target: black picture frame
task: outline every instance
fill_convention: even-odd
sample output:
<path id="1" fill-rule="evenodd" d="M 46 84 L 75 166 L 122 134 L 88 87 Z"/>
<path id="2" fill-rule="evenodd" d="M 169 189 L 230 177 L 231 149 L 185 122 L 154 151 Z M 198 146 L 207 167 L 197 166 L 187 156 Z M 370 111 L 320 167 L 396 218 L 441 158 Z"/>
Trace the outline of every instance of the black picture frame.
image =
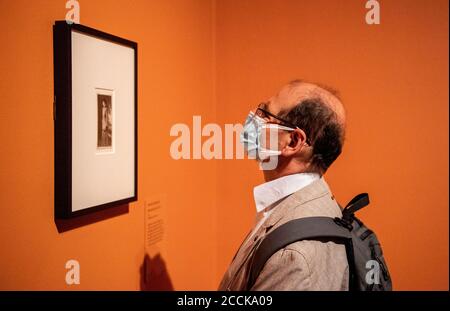
<path id="1" fill-rule="evenodd" d="M 136 201 L 138 197 L 138 83 L 138 43 L 75 23 L 69 24 L 65 21 L 56 21 L 53 27 L 54 76 L 54 96 L 53 109 L 54 131 L 54 213 L 55 219 L 68 219 Z M 84 208 L 80 210 L 73 211 L 72 206 L 72 31 L 84 34 L 116 44 L 134 49 L 134 195 L 118 200 Z"/>

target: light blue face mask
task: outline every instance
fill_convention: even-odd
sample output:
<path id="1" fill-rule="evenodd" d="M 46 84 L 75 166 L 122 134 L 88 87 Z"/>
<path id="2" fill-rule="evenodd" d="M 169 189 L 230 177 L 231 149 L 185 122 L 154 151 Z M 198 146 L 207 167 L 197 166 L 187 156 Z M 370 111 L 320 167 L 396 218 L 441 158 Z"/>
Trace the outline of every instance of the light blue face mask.
<path id="1" fill-rule="evenodd" d="M 265 130 L 269 128 L 270 142 L 271 148 L 278 146 L 278 130 L 294 131 L 294 129 L 281 125 L 268 123 L 262 118 L 256 115 L 251 111 L 247 117 L 240 136 L 240 140 L 249 156 L 261 160 L 267 159 L 268 157 L 280 155 L 281 151 L 266 148 L 265 143 L 266 142 L 265 135 L 267 135 Z"/>

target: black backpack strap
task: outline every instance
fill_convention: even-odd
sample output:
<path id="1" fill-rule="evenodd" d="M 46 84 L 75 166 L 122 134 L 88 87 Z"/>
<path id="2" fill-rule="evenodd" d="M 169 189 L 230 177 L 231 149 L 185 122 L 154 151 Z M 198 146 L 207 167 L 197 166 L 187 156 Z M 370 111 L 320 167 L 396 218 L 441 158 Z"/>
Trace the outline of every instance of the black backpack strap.
<path id="1" fill-rule="evenodd" d="M 353 271 L 353 249 L 351 239 L 351 235 L 348 229 L 337 224 L 335 219 L 328 217 L 306 217 L 292 220 L 275 229 L 265 237 L 256 250 L 251 261 L 247 288 L 251 289 L 267 261 L 274 253 L 292 243 L 303 240 L 326 240 L 344 244 L 346 245 L 346 251 L 349 262 L 350 270 Z M 353 279 L 353 272 L 349 276 Z M 350 284 L 354 283 L 351 280 Z"/>
<path id="2" fill-rule="evenodd" d="M 368 193 L 361 193 L 354 197 L 346 206 L 343 210 L 342 212 L 343 216 L 343 219 L 347 221 L 351 220 L 352 217 L 355 212 L 368 205 L 370 201 L 369 202 L 369 198 Z"/>

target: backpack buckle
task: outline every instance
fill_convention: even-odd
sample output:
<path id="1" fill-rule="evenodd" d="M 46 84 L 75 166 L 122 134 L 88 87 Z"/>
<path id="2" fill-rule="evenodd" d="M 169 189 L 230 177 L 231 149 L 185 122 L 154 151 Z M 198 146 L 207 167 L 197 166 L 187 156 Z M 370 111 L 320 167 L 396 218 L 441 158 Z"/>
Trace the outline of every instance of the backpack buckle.
<path id="1" fill-rule="evenodd" d="M 352 231 L 353 227 L 351 223 L 348 221 L 342 218 L 336 217 L 335 216 L 334 221 L 335 223 L 341 226 L 346 228 L 350 231 Z"/>

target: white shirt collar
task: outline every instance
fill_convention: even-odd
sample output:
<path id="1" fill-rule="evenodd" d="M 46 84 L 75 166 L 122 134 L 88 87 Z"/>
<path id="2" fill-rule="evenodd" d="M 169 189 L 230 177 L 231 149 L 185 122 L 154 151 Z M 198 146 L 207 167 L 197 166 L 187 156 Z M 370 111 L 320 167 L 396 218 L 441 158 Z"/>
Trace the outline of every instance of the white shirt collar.
<path id="1" fill-rule="evenodd" d="M 257 212 L 259 213 L 267 208 L 272 205 L 272 204 L 301 189 L 318 179 L 320 179 L 320 175 L 316 173 L 298 173 L 294 174 L 285 176 L 279 178 L 254 187 L 254 198 Z"/>

